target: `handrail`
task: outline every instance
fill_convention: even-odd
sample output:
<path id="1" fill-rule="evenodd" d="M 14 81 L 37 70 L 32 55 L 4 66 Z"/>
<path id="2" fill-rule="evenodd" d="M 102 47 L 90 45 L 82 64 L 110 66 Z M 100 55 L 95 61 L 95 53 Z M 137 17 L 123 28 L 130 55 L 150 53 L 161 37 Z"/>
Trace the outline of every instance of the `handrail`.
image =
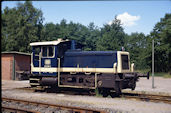
<path id="1" fill-rule="evenodd" d="M 60 58 L 56 58 L 58 59 L 58 69 L 57 67 L 58 71 L 57 69 L 58 73 L 58 88 L 60 85 Z"/>
<path id="2" fill-rule="evenodd" d="M 39 74 L 41 74 L 41 51 L 39 54 Z"/>

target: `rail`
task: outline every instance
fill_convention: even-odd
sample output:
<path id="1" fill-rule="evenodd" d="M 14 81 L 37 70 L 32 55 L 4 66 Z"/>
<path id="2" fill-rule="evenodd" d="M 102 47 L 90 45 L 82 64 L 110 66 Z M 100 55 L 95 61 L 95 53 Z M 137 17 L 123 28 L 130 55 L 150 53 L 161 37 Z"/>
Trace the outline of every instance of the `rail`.
<path id="1" fill-rule="evenodd" d="M 161 94 L 153 94 L 138 92 L 127 91 L 123 91 L 121 95 L 121 97 L 129 99 L 134 99 L 144 101 L 159 102 L 168 103 L 166 104 L 171 104 L 171 95 Z M 70 90 L 68 91 L 60 91 L 60 93 L 68 94 L 72 95 L 77 94 L 79 94 Z M 34 92 L 34 89 L 30 87 L 26 88 L 20 88 L 18 89 L 25 90 L 33 90 Z M 82 95 L 91 95 L 88 93 L 84 93 L 83 91 Z M 94 94 L 90 94 L 92 95 L 96 95 L 95 92 Z"/>
<path id="2" fill-rule="evenodd" d="M 2 112 L 13 113 L 41 113 L 36 111 L 20 108 L 12 107 L 2 105 Z"/>
<path id="3" fill-rule="evenodd" d="M 39 105 L 39 107 L 42 106 L 46 108 L 50 107 L 53 108 L 57 109 L 58 110 L 65 110 L 69 111 L 73 113 L 105 113 L 105 111 L 96 110 L 85 108 L 78 107 L 66 106 L 54 104 L 45 103 L 32 101 L 28 100 L 24 100 L 18 99 L 8 98 L 2 97 L 2 101 L 1 103 L 4 101 L 9 102 L 13 102 L 25 104 L 30 105 L 34 105 L 38 107 Z M 27 110 L 25 109 L 19 109 L 19 110 L 27 112 Z M 6 107 L 2 105 L 3 110 L 4 109 L 8 109 L 7 107 Z M 38 113 L 38 111 L 31 111 L 31 113 Z M 13 108 L 9 108 L 10 109 L 11 109 Z"/>
<path id="4" fill-rule="evenodd" d="M 161 102 L 169 104 L 171 104 L 171 96 L 162 95 L 148 94 L 143 94 L 137 93 L 139 94 L 133 93 L 122 93 L 122 95 L 121 96 L 125 98 L 134 99 L 145 101 L 157 102 Z"/>

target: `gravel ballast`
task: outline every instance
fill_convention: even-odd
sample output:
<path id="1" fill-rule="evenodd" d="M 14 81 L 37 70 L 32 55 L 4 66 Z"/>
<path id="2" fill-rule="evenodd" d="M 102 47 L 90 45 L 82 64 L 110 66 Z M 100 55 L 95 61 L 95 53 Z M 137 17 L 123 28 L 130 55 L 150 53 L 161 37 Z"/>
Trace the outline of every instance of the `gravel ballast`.
<path id="1" fill-rule="evenodd" d="M 2 81 L 2 97 L 6 97 L 20 99 L 29 100 L 54 104 L 65 105 L 78 107 L 94 109 L 99 110 L 103 110 L 107 111 L 111 113 L 119 112 L 128 113 L 171 113 L 171 106 L 170 104 L 160 103 L 147 102 L 143 101 L 139 101 L 122 98 L 106 98 L 93 96 L 77 95 L 69 95 L 61 93 L 53 93 L 37 92 L 33 92 L 22 90 L 15 89 L 16 86 L 16 88 L 29 87 L 29 82 L 27 81 Z M 171 79 L 169 79 L 157 78 L 158 82 L 156 80 L 156 89 L 152 90 L 149 89 L 150 84 L 148 80 L 144 79 L 140 79 L 140 80 L 137 84 L 137 88 L 134 90 L 141 91 L 145 91 L 162 92 L 170 93 L 170 90 L 165 91 L 164 89 L 168 89 L 171 85 Z M 161 90 L 158 91 L 157 87 Z M 140 83 L 140 82 L 144 82 L 145 83 Z M 166 82 L 166 81 L 170 81 L 170 82 Z M 166 84 L 167 86 L 163 85 Z"/>

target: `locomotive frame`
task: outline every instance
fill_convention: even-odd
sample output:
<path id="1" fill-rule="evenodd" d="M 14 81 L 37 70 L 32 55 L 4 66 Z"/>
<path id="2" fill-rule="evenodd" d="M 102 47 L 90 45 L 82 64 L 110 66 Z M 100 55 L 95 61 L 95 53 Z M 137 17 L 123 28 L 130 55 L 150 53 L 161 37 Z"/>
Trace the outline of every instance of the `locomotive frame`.
<path id="1" fill-rule="evenodd" d="M 58 39 L 57 41 L 37 42 L 31 43 L 32 48 L 31 63 L 31 74 L 29 79 L 31 87 L 43 87 L 62 88 L 67 87 L 72 88 L 89 89 L 91 90 L 98 89 L 99 93 L 105 97 L 109 94 L 113 93 L 113 90 L 116 95 L 121 94 L 121 90 L 128 88 L 134 90 L 139 77 L 145 77 L 149 78 L 149 74 L 142 74 L 134 72 L 134 64 L 130 64 L 129 52 L 121 51 L 115 51 L 111 52 L 111 51 L 106 52 L 102 51 L 91 51 L 87 52 L 85 51 L 77 50 L 77 44 L 73 41 Z M 36 48 L 39 48 L 37 55 L 36 54 Z"/>

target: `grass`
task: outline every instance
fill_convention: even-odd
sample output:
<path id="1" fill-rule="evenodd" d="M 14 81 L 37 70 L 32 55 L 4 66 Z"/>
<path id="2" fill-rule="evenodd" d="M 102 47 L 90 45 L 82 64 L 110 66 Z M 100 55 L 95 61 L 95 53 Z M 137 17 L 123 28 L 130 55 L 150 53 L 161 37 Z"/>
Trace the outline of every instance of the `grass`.
<path id="1" fill-rule="evenodd" d="M 148 74 L 146 73 L 151 71 L 147 69 L 145 70 L 135 70 L 135 72 L 143 73 L 144 74 Z"/>
<path id="2" fill-rule="evenodd" d="M 158 73 L 154 73 L 154 76 L 167 78 L 171 78 L 171 75 L 169 73 L 159 72 Z M 151 76 L 152 76 L 151 72 L 150 75 Z"/>
<path id="3" fill-rule="evenodd" d="M 96 87 L 95 92 L 96 96 L 98 97 L 102 97 L 101 93 L 100 95 L 99 93 L 97 88 Z"/>
<path id="4" fill-rule="evenodd" d="M 168 73 L 166 72 L 156 72 L 155 71 L 154 76 L 167 78 L 171 78 L 171 73 L 170 75 L 168 71 Z M 137 70 L 134 72 L 137 72 L 147 74 L 145 73 L 150 72 L 150 76 L 152 76 L 152 73 L 148 70 Z"/>

